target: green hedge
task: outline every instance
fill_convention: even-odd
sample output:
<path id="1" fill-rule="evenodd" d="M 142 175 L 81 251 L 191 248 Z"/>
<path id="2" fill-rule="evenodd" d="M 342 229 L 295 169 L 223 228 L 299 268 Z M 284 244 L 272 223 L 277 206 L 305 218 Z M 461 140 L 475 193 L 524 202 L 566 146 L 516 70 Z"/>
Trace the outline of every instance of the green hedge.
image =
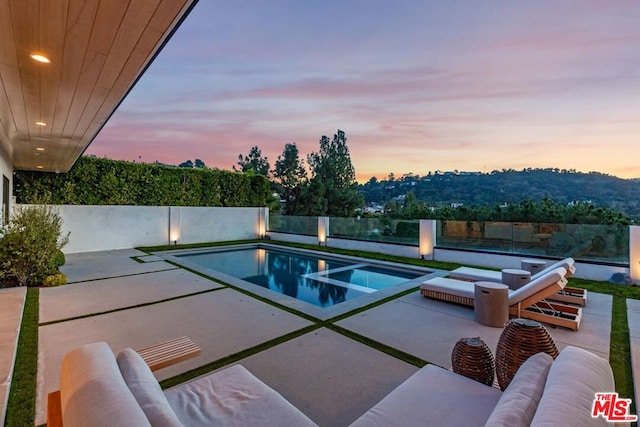
<path id="1" fill-rule="evenodd" d="M 15 171 L 14 192 L 18 203 L 38 203 L 43 201 L 52 204 L 174 206 L 267 206 L 270 196 L 269 183 L 265 176 L 212 169 L 194 169 L 121 161 L 91 157 L 81 157 L 67 174 L 62 174 L 20 171 Z"/>

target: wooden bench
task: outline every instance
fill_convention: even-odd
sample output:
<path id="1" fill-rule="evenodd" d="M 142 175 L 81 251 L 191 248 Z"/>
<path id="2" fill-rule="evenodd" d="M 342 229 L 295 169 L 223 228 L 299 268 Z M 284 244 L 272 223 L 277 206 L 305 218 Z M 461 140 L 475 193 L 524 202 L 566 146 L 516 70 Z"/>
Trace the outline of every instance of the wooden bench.
<path id="1" fill-rule="evenodd" d="M 189 338 L 185 336 L 161 343 L 144 349 L 136 350 L 147 364 L 152 372 L 181 362 L 200 355 L 202 350 Z"/>
<path id="2" fill-rule="evenodd" d="M 183 336 L 154 345 L 140 350 L 136 350 L 152 371 L 155 371 L 201 355 L 201 350 L 188 336 Z M 47 427 L 62 426 L 62 412 L 60 395 L 60 391 L 58 390 L 48 394 L 47 399 Z"/>

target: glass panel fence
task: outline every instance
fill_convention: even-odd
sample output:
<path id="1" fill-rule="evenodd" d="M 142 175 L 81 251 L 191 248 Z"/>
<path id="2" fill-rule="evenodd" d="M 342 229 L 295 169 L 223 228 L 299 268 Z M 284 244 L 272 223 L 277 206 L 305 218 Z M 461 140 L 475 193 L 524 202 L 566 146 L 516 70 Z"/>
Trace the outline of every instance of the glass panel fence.
<path id="1" fill-rule="evenodd" d="M 317 236 L 318 232 L 318 217 L 302 216 L 269 215 L 269 231 L 306 235 L 310 235 Z"/>
<path id="2" fill-rule="evenodd" d="M 378 218 L 335 218 L 331 217 L 329 223 L 329 237 L 396 243 L 412 245 L 418 245 L 419 241 L 419 220 L 385 220 Z"/>
<path id="3" fill-rule="evenodd" d="M 475 249 L 491 251 L 518 253 L 525 255 L 547 256 L 557 258 L 573 257 L 578 260 L 586 260 L 616 263 L 629 263 L 629 227 L 621 225 L 596 225 L 574 224 L 528 223 L 485 222 L 475 221 L 443 221 L 437 221 L 436 234 L 437 247 L 456 249 Z"/>

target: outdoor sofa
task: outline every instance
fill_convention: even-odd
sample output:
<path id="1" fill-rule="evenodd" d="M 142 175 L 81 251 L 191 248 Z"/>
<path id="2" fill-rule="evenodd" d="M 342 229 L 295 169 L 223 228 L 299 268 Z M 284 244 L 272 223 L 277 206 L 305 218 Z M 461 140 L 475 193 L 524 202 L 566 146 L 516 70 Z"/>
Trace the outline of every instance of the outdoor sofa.
<path id="1" fill-rule="evenodd" d="M 136 351 L 129 349 L 122 350 L 116 358 L 106 343 L 100 342 L 82 346 L 67 353 L 63 361 L 60 380 L 60 391 L 49 394 L 48 426 L 166 426 L 314 426 L 313 422 L 276 392 L 239 365 L 235 365 L 167 390 L 163 392 L 148 366 Z M 369 426 L 492 426 L 540 426 L 571 425 L 590 426 L 607 425 L 602 419 L 590 417 L 595 392 L 615 391 L 612 371 L 607 361 L 585 350 L 570 346 L 563 349 L 555 361 L 546 353 L 538 353 L 527 360 L 520 368 L 504 392 L 434 365 L 427 365 L 410 377 L 351 425 L 358 427 Z M 59 393 L 59 402 L 51 401 Z"/>
<path id="2" fill-rule="evenodd" d="M 384 426 L 389 427 L 436 426 L 459 427 L 576 426 L 586 427 L 610 425 L 602 417 L 592 418 L 592 406 L 596 392 L 615 392 L 613 373 L 608 362 L 600 357 L 580 348 L 569 346 L 563 349 L 555 361 L 545 353 L 539 353 L 529 358 L 520 368 L 504 392 L 434 365 L 427 365 L 413 375 L 353 423 L 352 427 Z"/>
<path id="3" fill-rule="evenodd" d="M 86 427 L 141 426 L 268 426 L 272 425 L 295 426 L 316 426 L 313 422 L 278 393 L 263 383 L 240 365 L 236 365 L 167 390 L 163 392 L 149 367 L 136 351 L 129 348 L 121 351 L 116 358 L 108 345 L 104 341 L 85 345 L 75 349 L 66 354 L 63 360 L 60 377 L 60 392 L 49 394 L 47 426 L 63 425 L 67 427 L 80 426 Z M 50 396 L 59 396 L 59 402 Z"/>
<path id="4" fill-rule="evenodd" d="M 574 330 L 578 330 L 582 316 L 582 311 L 580 307 L 548 302 L 545 299 L 564 289 L 567 282 L 566 271 L 563 267 L 559 267 L 549 272 L 545 273 L 516 290 L 509 289 L 508 302 L 509 314 L 516 317 L 528 318 L 534 320 L 568 328 Z M 420 284 L 421 294 L 426 297 L 456 303 L 473 307 L 475 296 L 475 284 L 468 281 L 437 277 Z"/>

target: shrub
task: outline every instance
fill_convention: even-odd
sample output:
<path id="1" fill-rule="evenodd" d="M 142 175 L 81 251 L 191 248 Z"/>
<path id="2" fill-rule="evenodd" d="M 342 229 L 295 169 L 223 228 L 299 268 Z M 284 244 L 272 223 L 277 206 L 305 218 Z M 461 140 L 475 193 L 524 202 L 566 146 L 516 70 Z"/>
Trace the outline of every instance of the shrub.
<path id="1" fill-rule="evenodd" d="M 54 264 L 56 268 L 57 268 L 64 265 L 66 261 L 64 253 L 60 250 L 57 250 L 55 255 L 54 258 Z"/>
<path id="2" fill-rule="evenodd" d="M 61 237 L 62 220 L 57 212 L 52 207 L 45 205 L 32 205 L 16 208 L 11 217 L 8 225 L 3 227 L 1 232 L 3 236 L 0 242 L 0 273 L 4 281 L 17 280 L 19 286 L 32 285 L 38 285 L 49 274 L 57 271 L 56 258 L 61 248 L 68 243 L 68 234 Z"/>
<path id="3" fill-rule="evenodd" d="M 56 274 L 50 275 L 45 278 L 42 283 L 43 287 L 49 287 L 65 285 L 67 282 L 67 276 L 62 273 L 58 273 Z"/>

